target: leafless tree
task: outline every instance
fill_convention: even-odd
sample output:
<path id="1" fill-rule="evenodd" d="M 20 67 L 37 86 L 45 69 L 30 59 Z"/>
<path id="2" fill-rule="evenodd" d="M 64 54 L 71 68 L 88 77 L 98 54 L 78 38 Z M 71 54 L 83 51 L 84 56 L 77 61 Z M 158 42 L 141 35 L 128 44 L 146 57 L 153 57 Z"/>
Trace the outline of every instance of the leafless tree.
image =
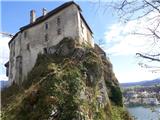
<path id="1" fill-rule="evenodd" d="M 136 53 L 136 57 L 137 56 L 141 58 L 144 58 L 145 60 L 149 60 L 153 62 L 160 62 L 160 0 L 112 0 L 112 1 L 107 3 L 107 7 L 111 7 L 115 9 L 118 15 L 123 22 L 126 23 L 132 20 L 139 20 L 144 18 L 148 18 L 148 23 L 150 23 L 151 24 L 144 27 L 147 29 L 147 33 L 146 31 L 139 33 L 135 32 L 134 34 L 138 35 L 145 36 L 146 39 L 150 38 L 152 41 L 151 48 L 152 46 L 152 51 L 154 51 L 155 52 L 140 53 Z M 139 64 L 143 67 L 147 67 L 147 65 L 145 64 Z M 158 47 L 159 49 L 158 51 L 157 49 Z M 155 49 L 156 48 L 156 51 Z M 160 69 L 159 70 L 160 72 Z"/>

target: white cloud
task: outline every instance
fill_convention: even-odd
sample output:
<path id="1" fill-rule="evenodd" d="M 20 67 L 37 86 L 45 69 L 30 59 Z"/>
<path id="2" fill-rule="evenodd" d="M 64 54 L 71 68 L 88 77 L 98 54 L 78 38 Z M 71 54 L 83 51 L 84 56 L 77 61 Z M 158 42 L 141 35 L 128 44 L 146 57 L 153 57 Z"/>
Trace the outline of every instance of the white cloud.
<path id="1" fill-rule="evenodd" d="M 5 37 L 1 35 L 0 38 L 0 69 L 1 67 L 0 72 L 0 80 L 8 80 L 8 79 L 5 74 L 5 69 L 4 65 L 9 59 L 9 50 L 8 43 L 10 39 L 9 37 Z"/>
<path id="2" fill-rule="evenodd" d="M 7 81 L 8 79 L 8 78 L 5 74 L 1 74 L 0 77 L 0 81 Z"/>
<path id="3" fill-rule="evenodd" d="M 115 42 L 120 40 L 121 39 L 117 39 L 117 36 L 121 37 L 120 34 L 121 34 L 123 29 L 122 25 L 118 24 L 114 24 L 108 29 L 110 30 L 105 33 L 105 37 L 107 40 L 107 42 Z"/>
<path id="4" fill-rule="evenodd" d="M 135 70 L 133 70 L 121 72 L 115 72 L 116 76 L 118 79 L 120 83 L 132 82 L 136 82 L 146 80 L 152 80 L 158 78 L 159 78 L 159 74 L 157 73 L 153 73 L 149 71 L 145 70 L 147 69 L 138 68 Z"/>
<path id="5" fill-rule="evenodd" d="M 150 20 L 150 18 L 157 15 L 154 12 L 142 19 L 138 20 L 134 20 L 130 21 L 125 24 L 119 22 L 114 24 L 110 26 L 106 32 L 105 31 L 106 48 L 104 48 L 106 52 L 112 56 L 109 56 L 113 59 L 114 71 L 116 75 L 116 76 L 121 83 L 126 82 L 132 82 L 146 80 L 150 80 L 154 79 L 159 78 L 159 73 L 153 73 L 150 71 L 155 70 L 156 70 L 156 68 L 150 69 L 152 68 L 146 69 L 148 68 L 142 68 L 136 63 L 141 62 L 143 62 L 149 64 L 151 64 L 151 66 L 156 66 L 156 67 L 160 66 L 160 63 L 155 62 L 150 63 L 150 61 L 147 61 L 143 59 L 136 59 L 134 63 L 135 65 L 132 64 L 130 60 L 135 58 L 130 58 L 129 56 L 135 56 L 136 52 L 149 53 L 159 53 L 160 49 L 159 47 L 160 43 L 160 41 L 155 45 L 153 40 L 153 36 L 150 36 L 134 34 L 132 33 L 141 33 L 150 34 L 150 32 L 147 28 L 152 28 L 152 29 L 156 27 L 157 20 L 160 20 L 157 18 Z M 128 57 L 128 61 L 124 60 L 125 61 L 124 63 L 122 59 L 120 62 L 118 58 L 122 58 L 123 56 L 125 60 Z M 158 28 L 158 33 L 160 30 L 160 28 Z M 124 68 L 120 66 L 125 66 Z M 158 70 L 160 69 L 159 67 Z"/>
<path id="6" fill-rule="evenodd" d="M 105 33 L 105 37 L 107 44 L 111 44 L 111 46 L 106 52 L 111 54 L 114 55 L 132 55 L 138 52 L 146 52 L 151 51 L 152 47 L 154 47 L 154 50 L 158 51 L 159 50 L 158 46 L 154 46 L 153 43 L 153 37 L 151 36 L 142 35 L 134 34 L 132 33 L 141 33 L 150 34 L 150 30 L 149 32 L 148 28 L 155 28 L 157 19 L 155 19 L 149 20 L 149 18 L 155 16 L 155 13 L 151 13 L 153 14 L 150 14 L 150 17 L 146 16 L 145 18 L 138 20 L 134 20 L 130 21 L 125 24 L 120 23 L 116 23 L 110 26 L 110 27 Z M 159 27 L 158 30 L 160 31 Z"/>
<path id="7" fill-rule="evenodd" d="M 114 45 L 110 47 L 107 51 L 107 53 L 110 53 L 114 55 L 131 55 L 129 54 L 135 55 L 135 53 L 148 50 L 148 49 L 150 46 L 151 42 L 147 41 L 149 42 L 146 42 L 146 38 L 145 40 L 142 36 L 136 36 L 129 34 L 131 35 L 123 36 L 125 37 L 119 36 L 121 37 L 117 38 L 119 41 L 115 43 L 112 44 Z"/>

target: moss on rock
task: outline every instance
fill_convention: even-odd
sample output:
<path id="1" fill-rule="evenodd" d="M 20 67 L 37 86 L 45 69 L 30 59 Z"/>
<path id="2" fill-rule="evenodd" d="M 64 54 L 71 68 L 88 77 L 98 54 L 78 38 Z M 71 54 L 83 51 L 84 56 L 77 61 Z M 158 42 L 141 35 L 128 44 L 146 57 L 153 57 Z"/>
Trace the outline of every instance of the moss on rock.
<path id="1" fill-rule="evenodd" d="M 68 120 L 130 120 L 123 117 L 124 112 L 117 112 L 114 108 L 110 103 L 115 103 L 115 106 L 118 108 L 123 105 L 122 102 L 122 95 L 120 89 L 116 80 L 108 79 L 110 74 L 105 75 L 106 71 L 105 69 L 109 69 L 106 65 L 107 62 L 109 67 L 111 65 L 106 59 L 105 63 L 97 53 L 91 48 L 82 48 L 76 44 L 73 40 L 65 38 L 56 46 L 60 51 L 55 53 L 56 54 L 39 54 L 35 65 L 31 72 L 29 73 L 26 81 L 24 81 L 21 87 L 21 90 L 18 89 L 17 93 L 8 89 L 11 93 L 4 92 L 3 94 L 8 93 L 6 100 L 8 101 L 2 106 L 2 119 L 5 120 Z M 67 49 L 71 47 L 72 49 L 66 56 L 62 56 L 61 52 L 63 48 Z M 105 86 L 99 87 L 99 81 L 105 81 Z M 106 87 L 110 90 L 109 101 L 108 96 L 109 92 L 106 91 Z M 109 72 L 113 75 L 112 69 L 109 70 Z M 76 58 L 75 54 L 80 54 Z M 79 52 L 80 49 L 85 52 Z M 59 49 L 58 46 L 62 46 Z M 122 108 L 120 111 L 124 111 Z M 14 87 L 12 84 L 11 88 Z M 9 102 L 9 100 L 13 100 Z"/>

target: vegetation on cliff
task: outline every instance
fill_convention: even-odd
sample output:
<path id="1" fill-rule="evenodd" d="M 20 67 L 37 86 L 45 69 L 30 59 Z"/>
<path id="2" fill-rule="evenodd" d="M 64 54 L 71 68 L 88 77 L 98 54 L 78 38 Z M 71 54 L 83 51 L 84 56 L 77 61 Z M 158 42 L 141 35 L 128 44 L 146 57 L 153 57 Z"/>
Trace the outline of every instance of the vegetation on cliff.
<path id="1" fill-rule="evenodd" d="M 2 119 L 5 120 L 130 120 L 128 113 L 124 110 L 122 100 L 122 96 L 117 79 L 116 79 L 112 70 L 112 66 L 108 59 L 102 59 L 96 50 L 92 48 L 88 47 L 82 47 L 76 44 L 74 40 L 66 38 L 56 46 L 56 50 L 54 54 L 48 54 L 46 53 L 38 55 L 37 61 L 33 69 L 28 75 L 27 79 L 19 86 L 15 84 L 5 89 L 2 93 Z"/>

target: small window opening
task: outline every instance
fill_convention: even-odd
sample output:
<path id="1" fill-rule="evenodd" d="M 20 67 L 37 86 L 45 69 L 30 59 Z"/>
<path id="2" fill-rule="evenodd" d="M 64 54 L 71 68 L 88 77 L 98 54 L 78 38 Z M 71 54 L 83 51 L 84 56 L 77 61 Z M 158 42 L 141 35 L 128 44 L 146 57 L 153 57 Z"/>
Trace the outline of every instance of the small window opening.
<path id="1" fill-rule="evenodd" d="M 82 21 L 81 22 L 81 27 L 82 33 L 84 33 L 84 29 Z"/>
<path id="2" fill-rule="evenodd" d="M 57 19 L 57 25 L 60 26 L 61 21 L 59 16 Z"/>
<path id="3" fill-rule="evenodd" d="M 45 41 L 48 41 L 48 34 L 46 34 L 45 37 Z"/>
<path id="4" fill-rule="evenodd" d="M 27 50 L 30 51 L 30 44 L 28 42 L 27 46 Z"/>
<path id="5" fill-rule="evenodd" d="M 47 54 L 47 48 L 43 48 L 44 54 Z"/>
<path id="6" fill-rule="evenodd" d="M 15 42 L 13 42 L 12 45 L 12 55 L 15 56 Z"/>
<path id="7" fill-rule="evenodd" d="M 45 23 L 45 29 L 47 30 L 49 26 L 48 27 L 48 23 L 49 22 Z"/>
<path id="8" fill-rule="evenodd" d="M 57 34 L 60 35 L 61 35 L 61 29 L 59 29 L 61 28 L 57 29 Z"/>

